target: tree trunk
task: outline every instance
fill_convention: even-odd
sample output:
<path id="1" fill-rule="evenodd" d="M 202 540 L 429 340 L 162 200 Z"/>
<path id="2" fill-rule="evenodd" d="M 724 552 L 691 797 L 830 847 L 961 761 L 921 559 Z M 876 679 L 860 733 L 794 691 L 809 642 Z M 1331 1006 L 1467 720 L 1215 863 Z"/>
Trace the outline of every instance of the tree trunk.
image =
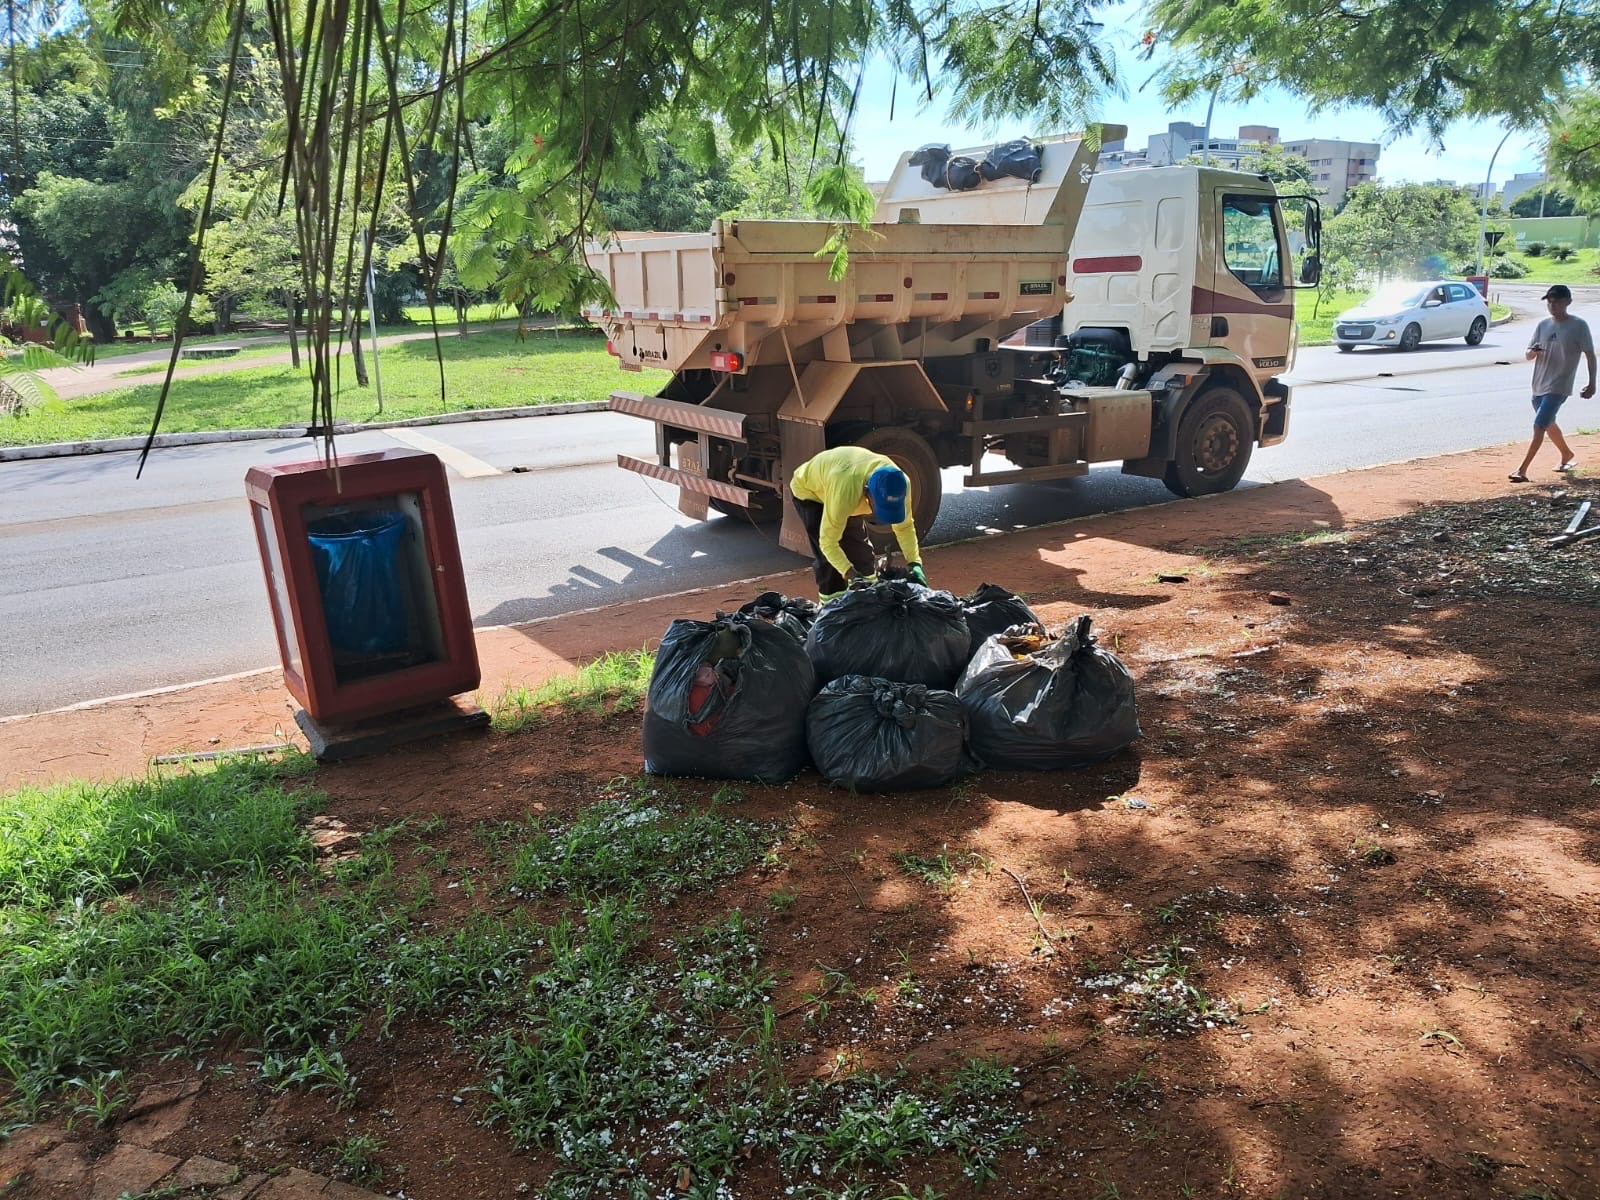
<path id="1" fill-rule="evenodd" d="M 292 366 L 297 371 L 300 367 L 300 356 L 296 326 L 299 313 L 299 304 L 298 299 L 292 291 L 286 291 L 284 295 L 289 324 L 288 329 Z"/>
<path id="2" fill-rule="evenodd" d="M 366 387 L 369 383 L 362 343 L 361 310 L 357 307 L 348 326 L 350 344 L 352 351 L 352 360 L 356 376 L 357 386 Z"/>

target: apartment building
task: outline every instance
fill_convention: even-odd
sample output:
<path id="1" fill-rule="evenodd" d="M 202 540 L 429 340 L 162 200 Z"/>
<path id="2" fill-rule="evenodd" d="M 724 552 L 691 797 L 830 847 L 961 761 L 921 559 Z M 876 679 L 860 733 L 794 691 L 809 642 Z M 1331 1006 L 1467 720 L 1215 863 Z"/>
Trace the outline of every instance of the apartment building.
<path id="1" fill-rule="evenodd" d="M 1360 184 L 1376 182 L 1380 145 L 1373 143 L 1314 138 L 1282 143 L 1286 152 L 1306 159 L 1311 166 L 1311 184 L 1324 193 L 1324 202 L 1329 209 L 1337 209 L 1350 189 Z"/>

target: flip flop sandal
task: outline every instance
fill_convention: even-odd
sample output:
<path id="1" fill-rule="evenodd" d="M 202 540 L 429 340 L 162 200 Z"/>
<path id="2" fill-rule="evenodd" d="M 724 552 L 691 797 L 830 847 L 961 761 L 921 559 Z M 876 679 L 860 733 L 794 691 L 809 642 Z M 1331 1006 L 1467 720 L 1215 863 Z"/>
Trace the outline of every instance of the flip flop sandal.
<path id="1" fill-rule="evenodd" d="M 1508 476 L 1508 480 L 1515 483 L 1528 482 L 1528 475 L 1520 473 L 1514 473 Z"/>

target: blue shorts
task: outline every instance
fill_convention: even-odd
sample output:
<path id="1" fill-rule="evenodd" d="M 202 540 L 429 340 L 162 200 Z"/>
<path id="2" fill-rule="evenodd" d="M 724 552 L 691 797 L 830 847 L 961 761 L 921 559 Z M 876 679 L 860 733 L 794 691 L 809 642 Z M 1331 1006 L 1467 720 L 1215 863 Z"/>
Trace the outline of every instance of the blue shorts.
<path id="1" fill-rule="evenodd" d="M 1547 393 L 1534 395 L 1532 401 L 1534 412 L 1534 428 L 1540 430 L 1546 429 L 1554 423 L 1558 412 L 1568 396 Z"/>

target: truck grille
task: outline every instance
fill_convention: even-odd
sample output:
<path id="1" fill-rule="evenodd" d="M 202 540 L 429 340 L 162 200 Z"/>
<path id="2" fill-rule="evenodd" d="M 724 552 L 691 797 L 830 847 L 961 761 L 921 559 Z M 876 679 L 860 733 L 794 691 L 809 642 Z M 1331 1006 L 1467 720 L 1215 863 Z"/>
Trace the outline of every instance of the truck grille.
<path id="1" fill-rule="evenodd" d="M 1348 339 L 1358 339 L 1371 337 L 1376 329 L 1372 324 L 1345 324 L 1337 327 L 1337 336 Z"/>

